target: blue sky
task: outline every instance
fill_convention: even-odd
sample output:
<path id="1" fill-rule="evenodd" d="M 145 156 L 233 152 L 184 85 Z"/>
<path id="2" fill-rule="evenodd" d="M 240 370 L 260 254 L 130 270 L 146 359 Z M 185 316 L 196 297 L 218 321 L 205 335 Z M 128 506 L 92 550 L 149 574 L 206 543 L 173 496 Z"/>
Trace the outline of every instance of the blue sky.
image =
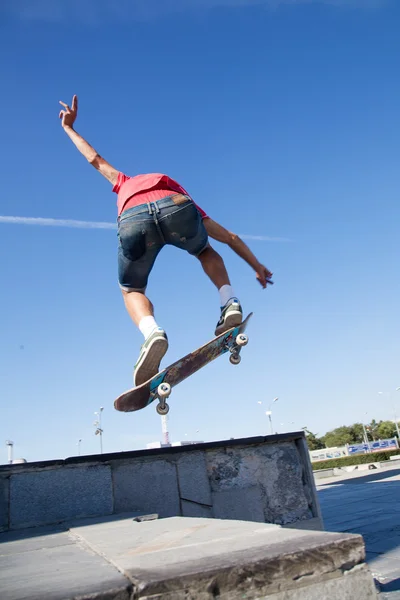
<path id="1" fill-rule="evenodd" d="M 169 424 L 172 439 L 217 439 L 257 435 L 269 431 L 265 411 L 276 396 L 272 420 L 277 431 L 307 427 L 320 435 L 333 427 L 362 420 L 393 418 L 393 403 L 400 415 L 399 330 L 399 138 L 400 130 L 399 35 L 400 4 L 394 1 L 319 1 L 169 0 L 76 2 L 4 0 L 0 7 L 0 65 L 2 74 L 0 167 L 3 186 L 0 202 L 0 385 L 1 403 L 0 440 L 14 440 L 15 454 L 34 461 L 75 455 L 80 437 L 82 454 L 98 452 L 99 440 L 94 435 L 94 412 L 103 405 L 104 451 L 137 449 L 161 437 L 161 423 L 153 407 L 127 415 L 114 410 L 112 400 L 131 385 L 132 370 L 142 339 L 125 313 L 117 283 L 116 263 L 115 200 L 110 184 L 86 163 L 60 128 L 58 100 L 68 101 L 78 93 L 81 111 L 75 128 L 115 167 L 129 174 L 162 171 L 177 179 L 213 218 L 245 237 L 256 255 L 274 272 L 275 286 L 263 292 L 249 267 L 225 247 L 218 244 L 245 312 L 255 311 L 249 330 L 250 343 L 238 368 L 221 358 L 173 390 Z M 155 305 L 157 320 L 167 330 L 171 345 L 164 366 L 211 339 L 218 316 L 219 297 L 193 258 L 169 247 L 161 252 L 147 290 Z M 92 228 L 89 223 L 108 223 L 106 228 Z M 0 462 L 8 460 L 4 445 Z M 71 221 L 88 222 L 77 228 Z"/>

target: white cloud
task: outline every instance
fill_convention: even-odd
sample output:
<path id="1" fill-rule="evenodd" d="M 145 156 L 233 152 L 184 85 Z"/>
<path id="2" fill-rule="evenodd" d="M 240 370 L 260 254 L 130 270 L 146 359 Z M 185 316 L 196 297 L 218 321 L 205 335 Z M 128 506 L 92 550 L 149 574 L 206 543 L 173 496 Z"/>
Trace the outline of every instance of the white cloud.
<path id="1" fill-rule="evenodd" d="M 77 21 L 92 24 L 113 20 L 146 20 L 177 12 L 185 12 L 197 10 L 206 10 L 221 7 L 237 7 L 260 6 L 270 9 L 276 9 L 283 5 L 299 6 L 306 4 L 326 4 L 338 7 L 349 8 L 378 8 L 386 4 L 388 0 L 0 0 L 0 14 L 11 14 L 23 20 L 58 21 Z"/>
<path id="2" fill-rule="evenodd" d="M 32 225 L 49 227 L 62 227 L 84 229 L 107 229 L 116 230 L 116 224 L 109 222 L 83 221 L 77 220 L 34 217 L 4 216 L 0 216 L 0 224 Z M 274 237 L 260 235 L 240 234 L 240 238 L 250 240 L 274 242 L 286 242 L 290 241 L 288 238 Z"/>

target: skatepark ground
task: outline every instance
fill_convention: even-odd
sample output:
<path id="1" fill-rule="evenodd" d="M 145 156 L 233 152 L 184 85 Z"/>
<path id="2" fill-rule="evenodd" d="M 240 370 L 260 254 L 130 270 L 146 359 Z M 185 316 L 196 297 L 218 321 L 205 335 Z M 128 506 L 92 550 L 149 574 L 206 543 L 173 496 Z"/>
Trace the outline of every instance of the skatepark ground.
<path id="1" fill-rule="evenodd" d="M 325 530 L 335 532 L 357 533 L 363 536 L 366 547 L 366 559 L 377 583 L 381 600 L 400 600 L 400 470 L 398 466 L 390 469 L 349 473 L 345 476 L 335 477 L 317 482 L 318 495 L 324 523 Z"/>
<path id="2" fill-rule="evenodd" d="M 129 600 L 135 588 L 135 597 L 174 600 L 185 598 L 189 587 L 193 598 L 269 598 L 276 600 L 372 600 L 376 597 L 372 578 L 364 563 L 364 542 L 368 569 L 372 572 L 381 600 L 400 600 L 400 466 L 388 465 L 373 471 L 356 471 L 327 479 L 314 481 L 302 433 L 205 444 L 190 448 L 136 452 L 120 455 L 83 457 L 40 464 L 3 466 L 0 506 L 4 529 L 9 522 L 11 529 L 0 534 L 0 600 L 70 600 L 77 597 L 104 600 Z M 286 528 L 264 523 L 262 515 L 272 505 Z M 171 471 L 156 495 L 147 493 L 159 480 L 158 472 Z M 133 514 L 132 497 L 136 502 L 142 497 L 147 510 Z M 265 490 L 274 481 L 268 501 L 257 492 L 259 484 Z M 297 512 L 307 497 L 313 512 Z M 149 521 L 138 521 L 137 516 L 149 514 Z M 163 500 L 159 505 L 149 503 L 150 498 Z M 305 470 L 310 476 L 304 480 L 299 476 Z M 152 514 L 164 511 L 157 520 Z M 175 508 L 182 505 L 183 514 Z M 325 532 L 321 531 L 321 515 Z"/>

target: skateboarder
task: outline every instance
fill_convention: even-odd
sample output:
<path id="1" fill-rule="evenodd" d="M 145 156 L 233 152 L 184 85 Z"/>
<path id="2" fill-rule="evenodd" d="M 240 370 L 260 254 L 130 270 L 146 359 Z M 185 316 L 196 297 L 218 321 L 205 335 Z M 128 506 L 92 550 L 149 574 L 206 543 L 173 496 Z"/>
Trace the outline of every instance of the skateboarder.
<path id="1" fill-rule="evenodd" d="M 188 252 L 198 258 L 205 272 L 219 290 L 221 313 L 215 331 L 215 336 L 242 322 L 242 308 L 234 293 L 222 257 L 209 245 L 208 236 L 227 244 L 255 270 L 258 281 L 265 288 L 272 274 L 265 266 L 261 265 L 244 242 L 208 217 L 204 211 L 194 203 L 187 191 L 178 183 L 164 174 L 153 173 L 131 177 L 120 172 L 103 159 L 91 145 L 73 129 L 79 107 L 77 96 L 73 96 L 71 107 L 63 102 L 59 102 L 63 107 L 59 115 L 64 130 L 81 153 L 113 186 L 113 192 L 117 193 L 118 223 L 118 267 L 119 283 L 128 313 L 145 338 L 134 371 L 134 385 L 140 385 L 158 372 L 161 360 L 168 348 L 167 333 L 155 322 L 153 305 L 145 293 L 149 275 L 159 252 L 165 244 L 170 244 Z"/>

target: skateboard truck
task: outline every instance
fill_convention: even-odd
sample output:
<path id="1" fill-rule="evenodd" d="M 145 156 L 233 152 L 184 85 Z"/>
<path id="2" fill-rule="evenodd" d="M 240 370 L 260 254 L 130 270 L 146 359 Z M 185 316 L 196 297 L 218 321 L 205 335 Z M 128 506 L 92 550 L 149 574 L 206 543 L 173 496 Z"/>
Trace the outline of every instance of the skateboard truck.
<path id="1" fill-rule="evenodd" d="M 171 388 L 170 384 L 166 383 L 162 383 L 158 386 L 156 395 L 159 399 L 159 403 L 156 407 L 156 410 L 159 415 L 166 415 L 169 411 L 169 406 L 166 400 L 171 394 Z"/>
<path id="2" fill-rule="evenodd" d="M 248 336 L 242 333 L 236 336 L 235 344 L 231 345 L 230 352 L 231 354 L 229 358 L 232 365 L 237 365 L 241 362 L 241 358 L 240 354 L 241 348 L 248 344 Z"/>
<path id="3" fill-rule="evenodd" d="M 169 410 L 169 406 L 166 400 L 171 394 L 171 387 L 169 383 L 163 382 L 157 388 L 157 392 L 153 395 L 159 399 L 156 409 L 157 413 L 162 416 L 168 414 Z M 235 342 L 229 349 L 230 351 L 230 355 L 229 359 L 232 365 L 238 365 L 241 361 L 240 351 L 248 342 L 248 336 L 242 333 L 237 335 Z"/>

